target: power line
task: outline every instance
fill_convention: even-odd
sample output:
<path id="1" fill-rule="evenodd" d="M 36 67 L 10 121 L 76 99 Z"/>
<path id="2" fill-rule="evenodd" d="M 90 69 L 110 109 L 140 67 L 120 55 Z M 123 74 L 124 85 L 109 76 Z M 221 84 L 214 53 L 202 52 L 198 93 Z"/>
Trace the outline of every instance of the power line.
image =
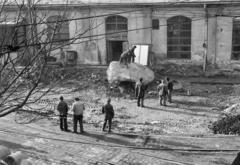
<path id="1" fill-rule="evenodd" d="M 93 16 L 81 17 L 69 19 L 63 19 L 55 21 L 45 21 L 37 23 L 21 24 L 15 26 L 15 27 L 26 26 L 34 25 L 47 24 L 53 23 L 66 22 L 78 20 L 87 19 L 102 17 L 104 17 L 116 15 L 127 13 L 135 12 L 138 11 L 142 11 L 142 9 L 137 9 L 139 10 L 132 10 L 120 12 L 113 13 L 107 14 L 97 15 Z"/>
<path id="2" fill-rule="evenodd" d="M 73 43 L 68 43 L 70 44 L 74 44 L 74 40 L 90 38 L 90 37 L 94 37 L 105 36 L 117 34 L 131 32 L 141 30 L 152 29 L 152 26 L 148 26 L 150 27 L 134 28 L 136 29 L 123 30 L 114 32 L 110 32 L 92 35 L 83 36 L 68 38 L 70 39 L 65 39 L 52 41 L 44 42 L 40 42 L 36 44 L 31 44 L 20 46 L 18 46 L 18 49 L 21 48 L 29 47 L 34 46 L 38 46 L 42 44 L 60 43 L 62 42 L 62 43 L 64 42 L 73 41 Z M 197 21 L 204 19 L 204 17 L 196 19 L 194 19 L 190 20 L 192 21 L 190 22 Z M 168 26 L 167 24 L 162 24 L 164 25 L 159 25 L 159 27 Z M 79 42 L 82 43 L 87 42 L 92 40 L 92 39 L 90 40 L 83 41 Z M 185 21 L 187 22 L 180 23 L 183 24 L 188 24 L 189 22 Z M 10 45 L 3 45 L 3 47 L 8 46 Z M 216 16 L 211 16 L 214 17 Z M 210 16 L 209 18 L 211 18 Z M 68 45 L 67 43 L 66 45 Z"/>
<path id="3" fill-rule="evenodd" d="M 35 25 L 42 24 L 57 23 L 60 22 L 67 22 L 77 20 L 88 19 L 102 17 L 112 16 L 115 15 L 129 13 L 133 12 L 142 11 L 142 10 L 147 8 L 154 9 L 152 8 L 156 9 L 161 7 L 147 6 L 149 7 L 144 6 L 139 9 L 132 10 L 120 12 L 112 13 L 98 15 L 92 16 L 81 17 L 69 19 L 63 19 L 55 21 L 45 21 L 37 23 L 33 23 L 23 24 L 17 25 L 14 27 L 25 26 Z M 171 5 L 175 5 L 179 3 L 182 3 L 180 2 L 176 2 L 172 3 L 169 3 L 164 5 L 164 7 L 170 6 Z M 89 7 L 90 7 L 90 5 L 86 5 Z M 132 7 L 133 8 L 136 6 Z"/>

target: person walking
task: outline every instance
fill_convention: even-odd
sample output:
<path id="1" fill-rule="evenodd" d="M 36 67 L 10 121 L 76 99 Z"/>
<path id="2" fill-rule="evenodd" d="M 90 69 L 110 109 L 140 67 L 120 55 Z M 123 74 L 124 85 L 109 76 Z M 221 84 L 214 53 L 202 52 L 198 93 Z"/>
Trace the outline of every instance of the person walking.
<path id="1" fill-rule="evenodd" d="M 143 78 L 141 78 L 140 77 L 139 82 L 136 83 L 135 92 L 135 94 L 137 98 L 137 106 L 145 107 L 144 106 L 144 99 L 146 87 L 143 83 Z"/>
<path id="2" fill-rule="evenodd" d="M 105 113 L 105 117 L 103 126 L 102 130 L 104 133 L 105 129 L 107 123 L 107 121 L 109 126 L 108 133 L 112 132 L 111 131 L 112 120 L 114 116 L 114 110 L 112 105 L 111 104 L 111 100 L 110 97 L 107 101 L 107 104 L 102 107 L 102 113 Z"/>
<path id="3" fill-rule="evenodd" d="M 172 103 L 172 96 L 173 86 L 173 82 L 169 80 L 171 79 L 168 77 L 166 77 L 167 85 L 167 90 L 168 88 L 167 94 L 168 102 L 171 103 Z"/>
<path id="4" fill-rule="evenodd" d="M 74 133 L 77 133 L 77 124 L 79 121 L 80 129 L 80 133 L 84 133 L 83 126 L 83 113 L 85 109 L 85 108 L 84 104 L 79 101 L 80 100 L 79 98 L 75 98 L 75 101 L 72 106 L 73 116 L 73 121 L 74 127 L 73 125 Z"/>
<path id="5" fill-rule="evenodd" d="M 57 106 L 57 109 L 59 113 L 60 123 L 60 129 L 63 131 L 68 131 L 67 119 L 68 111 L 68 106 L 66 102 L 65 103 L 64 99 L 62 95 L 59 99 L 60 99 L 60 101 Z"/>
<path id="6" fill-rule="evenodd" d="M 164 81 L 165 80 L 161 80 L 161 82 L 157 87 L 157 89 L 159 92 L 160 105 L 166 106 L 166 102 L 167 92 L 167 87 Z"/>

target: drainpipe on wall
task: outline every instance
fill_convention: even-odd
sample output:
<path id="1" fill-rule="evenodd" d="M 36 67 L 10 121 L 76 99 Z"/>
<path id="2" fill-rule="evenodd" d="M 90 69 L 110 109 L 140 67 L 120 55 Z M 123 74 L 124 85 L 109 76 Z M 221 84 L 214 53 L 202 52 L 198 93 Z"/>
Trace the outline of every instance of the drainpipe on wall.
<path id="1" fill-rule="evenodd" d="M 152 51 L 153 43 L 152 39 L 153 41 L 152 37 L 153 39 L 153 30 L 151 27 L 150 31 L 151 29 L 150 43 L 150 49 L 148 49 Z M 153 9 L 151 6 L 151 10 L 150 13 L 151 11 L 150 20 L 151 18 L 150 22 L 150 26 L 152 26 L 153 14 Z M 154 58 L 150 57 L 149 59 L 151 60 L 148 60 L 148 62 L 150 65 L 151 67 L 152 65 L 152 61 L 150 61 Z M 152 54 L 151 55 L 152 57 Z"/>
<path id="2" fill-rule="evenodd" d="M 150 14 L 151 21 L 151 25 L 149 26 L 152 26 L 153 14 L 153 8 L 151 6 L 151 16 Z M 153 30 L 151 27 L 151 42 L 150 40 L 151 44 L 151 48 L 152 46 L 152 40 L 153 32 L 152 34 Z"/>
<path id="3" fill-rule="evenodd" d="M 205 13 L 205 17 L 204 32 L 204 45 L 203 43 L 204 51 L 204 59 L 203 66 L 203 70 L 205 73 L 207 66 L 207 56 L 208 40 L 208 13 L 207 4 L 204 4 Z"/>
<path id="4" fill-rule="evenodd" d="M 215 47 L 214 60 L 213 64 L 216 65 L 217 51 L 217 42 L 218 28 L 218 17 L 216 17 L 216 20 L 215 24 L 216 22 L 215 29 Z"/>

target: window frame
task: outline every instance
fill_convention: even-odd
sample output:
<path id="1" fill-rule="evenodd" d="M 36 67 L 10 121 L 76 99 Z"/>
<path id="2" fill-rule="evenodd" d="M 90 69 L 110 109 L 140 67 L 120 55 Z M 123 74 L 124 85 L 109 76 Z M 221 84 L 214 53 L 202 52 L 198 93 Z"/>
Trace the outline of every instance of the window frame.
<path id="1" fill-rule="evenodd" d="M 236 17 L 238 18 L 233 18 L 232 29 L 232 41 L 231 60 L 234 60 L 239 61 L 240 59 L 240 17 Z M 239 50 L 235 51 L 237 50 L 234 48 L 239 48 Z M 235 57 L 235 52 L 237 55 L 237 57 Z"/>
<path id="2" fill-rule="evenodd" d="M 52 15 L 47 18 L 47 35 L 48 39 L 51 39 L 51 36 L 52 38 L 52 40 L 51 41 L 53 45 L 57 45 L 65 43 L 68 43 L 70 38 L 69 26 L 69 22 L 67 21 L 62 22 L 61 20 L 67 20 L 67 18 L 63 16 L 59 15 Z M 55 32 L 54 36 L 53 34 L 54 30 L 56 31 Z M 58 28 L 58 29 L 55 30 L 55 28 L 55 27 Z M 60 26 L 58 27 L 56 27 L 56 26 Z M 66 37 L 61 37 L 64 36 Z"/>
<path id="3" fill-rule="evenodd" d="M 27 36 L 26 31 L 26 26 L 23 24 L 26 24 L 26 20 L 24 19 L 16 21 L 9 21 L 3 22 L 0 24 L 1 34 L 7 35 L 5 36 L 1 36 L 0 39 L 0 46 L 2 49 L 3 50 L 13 51 L 13 52 L 18 50 L 19 48 L 19 47 L 23 46 L 27 44 L 26 40 Z M 7 42 L 6 40 L 7 37 Z"/>
<path id="4" fill-rule="evenodd" d="M 178 15 L 180 16 L 175 16 L 168 19 L 167 22 L 167 58 L 170 59 L 191 59 L 191 38 L 192 34 L 191 19 L 185 16 L 184 16 Z M 184 20 L 186 23 L 183 24 Z"/>
<path id="5" fill-rule="evenodd" d="M 160 22 L 159 19 L 152 19 L 152 29 L 155 30 L 159 30 L 160 26 Z"/>

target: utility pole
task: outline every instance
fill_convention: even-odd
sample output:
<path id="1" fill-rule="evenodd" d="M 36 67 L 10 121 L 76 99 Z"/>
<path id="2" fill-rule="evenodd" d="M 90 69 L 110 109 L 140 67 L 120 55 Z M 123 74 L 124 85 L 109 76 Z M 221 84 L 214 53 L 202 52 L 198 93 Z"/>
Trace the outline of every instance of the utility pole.
<path id="1" fill-rule="evenodd" d="M 207 57 L 208 41 L 208 11 L 207 6 L 208 5 L 204 4 L 205 15 L 204 30 L 204 44 L 203 42 L 204 54 L 203 69 L 204 73 L 206 71 L 207 65 Z"/>

